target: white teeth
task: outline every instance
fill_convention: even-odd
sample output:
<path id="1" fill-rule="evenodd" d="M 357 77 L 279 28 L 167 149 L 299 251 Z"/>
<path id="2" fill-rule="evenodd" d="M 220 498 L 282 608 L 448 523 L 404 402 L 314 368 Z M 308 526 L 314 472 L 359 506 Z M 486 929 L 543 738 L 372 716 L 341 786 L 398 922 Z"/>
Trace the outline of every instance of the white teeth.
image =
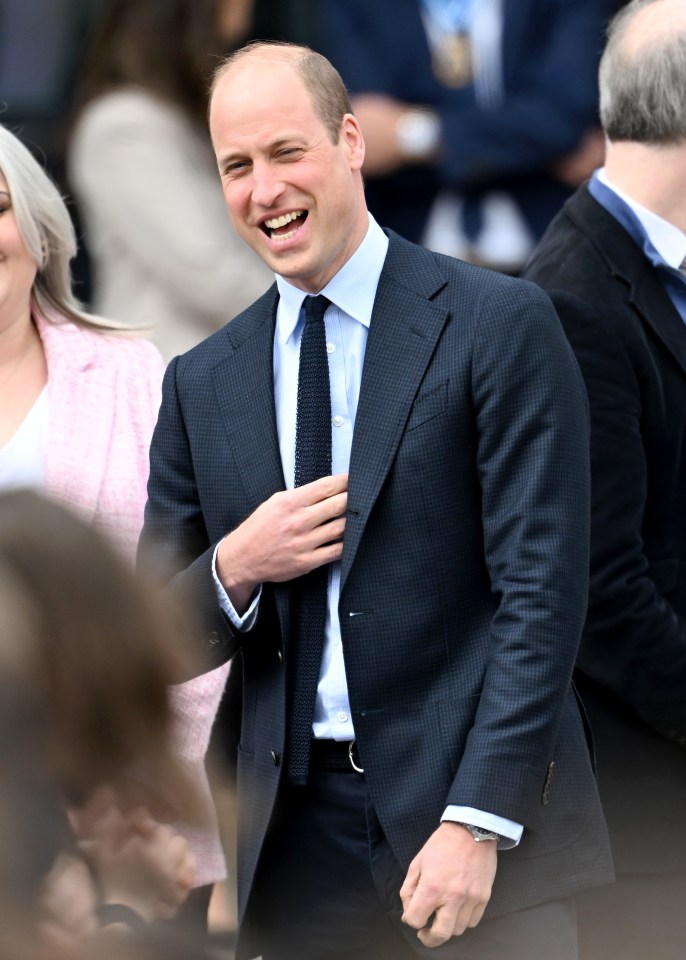
<path id="1" fill-rule="evenodd" d="M 282 216 L 265 221 L 267 228 L 271 230 L 288 225 L 287 224 L 301 216 L 303 212 L 302 210 L 298 210 L 282 215 Z"/>
<path id="2" fill-rule="evenodd" d="M 277 241 L 284 241 L 289 239 L 294 236 L 297 232 L 297 228 L 285 234 L 277 235 L 273 233 L 270 235 L 272 240 Z"/>

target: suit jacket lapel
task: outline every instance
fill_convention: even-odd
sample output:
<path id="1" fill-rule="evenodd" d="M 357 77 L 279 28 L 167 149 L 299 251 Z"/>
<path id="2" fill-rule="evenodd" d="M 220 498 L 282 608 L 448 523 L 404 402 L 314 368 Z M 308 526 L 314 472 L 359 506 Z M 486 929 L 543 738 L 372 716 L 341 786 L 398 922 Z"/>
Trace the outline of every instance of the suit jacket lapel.
<path id="1" fill-rule="evenodd" d="M 234 461 L 241 475 L 251 512 L 276 492 L 286 489 L 279 448 L 274 399 L 273 345 L 278 292 L 275 285 L 226 328 L 228 351 L 212 371 L 218 406 L 226 427 Z M 272 587 L 278 612 L 284 644 L 289 640 L 290 606 L 288 584 L 276 584 Z"/>
<path id="2" fill-rule="evenodd" d="M 429 301 L 446 283 L 433 256 L 391 234 L 391 242 L 377 292 L 369 330 L 355 424 L 349 471 L 348 509 L 341 576 L 342 590 L 356 553 L 371 510 L 387 475 L 401 439 L 411 406 L 448 316 L 447 311 Z"/>
<path id="3" fill-rule="evenodd" d="M 586 190 L 572 198 L 567 205 L 568 215 L 595 245 L 613 272 L 625 282 L 629 290 L 629 299 L 646 323 L 655 333 L 674 357 L 686 375 L 686 331 L 683 320 L 669 297 L 654 268 L 643 252 L 622 226 Z"/>
<path id="4" fill-rule="evenodd" d="M 223 418 L 232 447 L 233 457 L 242 478 L 252 511 L 277 491 L 285 488 L 278 442 L 274 402 L 273 367 L 273 336 L 278 295 L 275 285 L 239 318 L 231 322 L 226 329 L 228 348 L 226 355 L 217 363 L 212 372 L 219 410 Z"/>
<path id="5" fill-rule="evenodd" d="M 650 265 L 646 260 L 643 264 L 645 275 L 634 274 L 631 284 L 630 299 L 647 323 L 654 331 L 677 361 L 682 370 L 686 375 L 686 328 L 683 320 Z"/>

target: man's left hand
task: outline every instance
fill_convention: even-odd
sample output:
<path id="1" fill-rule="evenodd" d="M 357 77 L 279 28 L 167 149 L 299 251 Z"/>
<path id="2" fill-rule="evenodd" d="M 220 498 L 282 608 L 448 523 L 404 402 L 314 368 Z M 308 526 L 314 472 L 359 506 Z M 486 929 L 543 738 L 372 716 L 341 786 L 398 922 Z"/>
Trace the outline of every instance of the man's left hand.
<path id="1" fill-rule="evenodd" d="M 479 923 L 490 897 L 497 866 L 497 840 L 492 840 L 476 843 L 465 826 L 445 820 L 432 835 L 411 863 L 400 893 L 403 906 L 402 921 L 419 931 L 418 937 L 427 947 L 436 947 L 447 941 L 451 936 L 460 934 Z M 433 914 L 431 925 L 426 925 Z"/>

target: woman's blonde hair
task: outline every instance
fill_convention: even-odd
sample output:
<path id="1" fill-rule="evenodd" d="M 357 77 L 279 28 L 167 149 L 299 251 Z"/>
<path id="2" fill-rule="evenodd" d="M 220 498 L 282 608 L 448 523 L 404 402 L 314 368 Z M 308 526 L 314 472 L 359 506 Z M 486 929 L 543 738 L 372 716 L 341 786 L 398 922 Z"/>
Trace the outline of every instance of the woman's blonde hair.
<path id="1" fill-rule="evenodd" d="M 36 265 L 37 273 L 31 295 L 31 308 L 50 320 L 61 317 L 80 325 L 106 332 L 125 332 L 130 329 L 121 324 L 89 314 L 73 294 L 70 262 L 77 252 L 76 234 L 65 202 L 55 185 L 29 150 L 7 127 L 0 125 L 0 171 L 6 182 L 19 231 L 26 248 Z"/>

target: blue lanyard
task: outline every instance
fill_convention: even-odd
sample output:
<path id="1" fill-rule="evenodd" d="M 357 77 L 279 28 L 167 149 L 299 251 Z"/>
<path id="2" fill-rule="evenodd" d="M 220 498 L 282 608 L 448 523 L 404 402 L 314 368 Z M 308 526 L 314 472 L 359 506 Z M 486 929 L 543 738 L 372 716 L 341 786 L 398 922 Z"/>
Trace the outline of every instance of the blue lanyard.
<path id="1" fill-rule="evenodd" d="M 440 34 L 469 32 L 473 0 L 420 0 L 425 15 L 430 21 L 434 29 Z"/>

